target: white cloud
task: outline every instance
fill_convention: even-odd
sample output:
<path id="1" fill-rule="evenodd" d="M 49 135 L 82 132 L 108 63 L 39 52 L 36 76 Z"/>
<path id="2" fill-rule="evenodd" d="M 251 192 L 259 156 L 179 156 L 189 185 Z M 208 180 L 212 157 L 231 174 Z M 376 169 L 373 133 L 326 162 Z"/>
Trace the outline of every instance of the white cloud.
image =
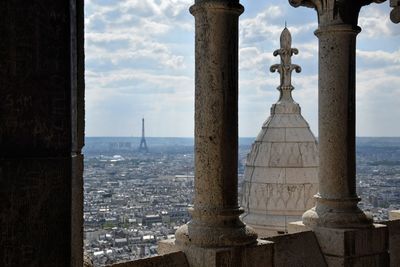
<path id="1" fill-rule="evenodd" d="M 194 51 L 193 46 L 194 20 L 187 10 L 194 0 L 85 0 L 86 14 L 85 22 L 86 30 L 86 81 L 87 135 L 130 135 L 135 132 L 131 125 L 143 116 L 149 119 L 149 132 L 154 136 L 193 136 Z M 256 136 L 264 119 L 268 116 L 270 106 L 278 99 L 279 93 L 276 88 L 279 84 L 279 75 L 269 73 L 269 66 L 279 62 L 279 57 L 273 57 L 272 52 L 279 47 L 279 39 L 285 20 L 288 20 L 293 39 L 293 46 L 301 51 L 292 61 L 303 67 L 303 73 L 293 75 L 293 84 L 296 88 L 293 93 L 294 99 L 301 104 L 303 114 L 315 132 L 317 128 L 317 72 L 318 42 L 313 32 L 317 27 L 317 19 L 313 10 L 302 8 L 297 9 L 290 7 L 286 0 L 254 1 L 244 0 L 245 7 L 250 10 L 240 17 L 240 134 L 246 136 Z M 400 106 L 394 102 L 400 98 L 400 93 L 398 88 L 400 67 L 400 50 L 398 39 L 400 28 L 389 22 L 387 8 L 383 5 L 372 5 L 365 8 L 360 18 L 360 25 L 364 31 L 358 36 L 357 95 L 358 115 L 357 119 L 358 135 L 383 135 L 384 130 L 389 135 L 400 135 L 400 130 L 394 114 L 400 114 Z M 371 120 L 375 120 L 373 127 L 369 124 Z M 391 121 L 390 126 L 384 120 Z"/>
<path id="2" fill-rule="evenodd" d="M 396 33 L 399 34 L 399 30 L 397 28 L 390 20 L 389 14 L 388 5 L 384 7 L 379 7 L 375 5 L 364 7 L 361 11 L 359 19 L 359 24 L 362 30 L 361 38 L 382 38 L 382 37 L 395 35 Z"/>
<path id="3" fill-rule="evenodd" d="M 359 59 L 363 59 L 371 63 L 375 64 L 379 63 L 396 64 L 400 64 L 400 48 L 398 51 L 392 52 L 380 50 L 370 51 L 357 50 L 357 55 Z"/>

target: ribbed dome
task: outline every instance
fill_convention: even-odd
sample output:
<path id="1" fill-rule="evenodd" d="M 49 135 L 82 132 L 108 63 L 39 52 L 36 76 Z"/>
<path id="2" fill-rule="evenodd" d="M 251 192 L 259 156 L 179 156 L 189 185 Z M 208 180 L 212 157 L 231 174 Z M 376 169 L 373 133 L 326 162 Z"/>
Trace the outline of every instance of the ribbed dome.
<path id="1" fill-rule="evenodd" d="M 298 53 L 297 49 L 291 49 L 291 37 L 289 31 L 285 28 L 281 36 L 281 49 L 275 51 L 273 55 L 281 55 L 281 64 L 272 66 L 271 71 L 277 70 L 281 75 L 281 85 L 277 88 L 280 92 L 280 100 L 272 106 L 270 116 L 263 125 L 261 131 L 257 137 L 247 158 L 242 196 L 242 206 L 246 209 L 241 219 L 256 230 L 260 237 L 275 235 L 279 232 L 287 232 L 287 223 L 300 220 L 303 213 L 315 205 L 313 197 L 318 191 L 318 181 L 317 177 L 318 161 L 318 153 L 317 142 L 306 121 L 302 116 L 300 106 L 292 100 L 291 92 L 294 88 L 291 84 L 291 72 L 295 70 L 300 73 L 300 67 L 291 63 L 291 56 Z"/>

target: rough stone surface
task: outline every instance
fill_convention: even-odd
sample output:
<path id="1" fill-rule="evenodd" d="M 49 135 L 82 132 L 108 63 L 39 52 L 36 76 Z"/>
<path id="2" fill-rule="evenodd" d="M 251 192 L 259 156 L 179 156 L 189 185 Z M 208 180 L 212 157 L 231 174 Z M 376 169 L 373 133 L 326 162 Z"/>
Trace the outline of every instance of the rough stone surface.
<path id="1" fill-rule="evenodd" d="M 393 211 L 389 211 L 389 220 L 400 220 L 400 210 L 391 210 Z"/>
<path id="2" fill-rule="evenodd" d="M 290 234 L 304 232 L 312 230 L 309 227 L 305 226 L 303 222 L 301 221 L 297 221 L 288 224 L 288 233 Z"/>
<path id="3" fill-rule="evenodd" d="M 83 267 L 93 267 L 93 262 L 91 258 L 85 253 L 84 254 L 84 259 L 83 257 L 84 262 L 83 263 Z"/>
<path id="4" fill-rule="evenodd" d="M 59 267 L 82 266 L 83 262 L 82 208 L 83 202 L 82 169 L 83 123 L 84 119 L 83 104 L 83 0 L 57 1 L 45 0 L 41 1 L 3 0 L 0 5 L 0 188 L 0 267 L 19 266 L 46 266 Z"/>
<path id="5" fill-rule="evenodd" d="M 129 262 L 121 263 L 117 264 L 109 265 L 109 267 L 189 267 L 185 254 L 182 252 L 175 252 L 173 253 L 166 254 L 164 255 L 151 257 L 133 261 Z"/>
<path id="6" fill-rule="evenodd" d="M 400 1 L 398 0 L 390 0 L 390 5 L 393 9 L 390 14 L 390 19 L 391 17 L 392 22 L 397 23 L 399 23 L 400 21 Z"/>
<path id="7" fill-rule="evenodd" d="M 355 258 L 345 258 L 329 256 L 325 256 L 326 261 L 329 267 L 345 267 L 349 266 L 354 267 L 360 267 L 371 266 L 384 267 L 389 266 L 387 253 L 384 253 L 375 255 L 367 256 L 363 256 Z"/>
<path id="8" fill-rule="evenodd" d="M 277 103 L 272 106 L 270 116 L 263 125 L 261 131 L 258 135 L 247 158 L 245 173 L 245 180 L 243 185 L 242 202 L 245 212 L 242 217 L 243 221 L 255 229 L 260 237 L 265 237 L 275 235 L 279 232 L 287 232 L 288 223 L 300 220 L 304 212 L 314 206 L 315 202 L 313 197 L 318 191 L 318 180 L 317 176 L 318 164 L 318 153 L 317 142 L 307 123 L 301 114 L 299 105 L 293 101 L 291 94 L 293 87 L 291 83 L 291 71 L 296 70 L 300 71 L 300 67 L 291 63 L 291 55 L 298 53 L 297 49 L 291 47 L 291 35 L 286 27 L 281 34 L 281 49 L 275 51 L 274 55 L 281 54 L 281 64 L 276 64 L 270 68 L 277 71 L 281 74 L 281 84 L 278 88 L 280 92 L 280 97 Z"/>
<path id="9" fill-rule="evenodd" d="M 296 267 L 322 267 L 327 266 L 323 255 L 320 248 L 317 240 L 313 232 L 309 231 L 305 232 L 284 235 L 267 238 L 267 240 L 274 242 L 274 267 L 285 267 L 289 266 Z"/>
<path id="10" fill-rule="evenodd" d="M 378 224 L 374 224 L 372 228 L 360 229 L 343 229 L 321 228 L 314 228 L 313 230 L 317 238 L 323 253 L 329 266 L 389 266 L 388 241 L 388 228 L 384 225 Z"/>
<path id="11" fill-rule="evenodd" d="M 396 267 L 400 266 L 400 220 L 394 220 L 392 221 L 382 222 L 387 226 L 389 235 L 389 245 L 390 265 L 392 267 Z"/>
<path id="12" fill-rule="evenodd" d="M 183 250 L 187 258 L 190 267 L 258 267 L 262 266 L 265 267 L 274 266 L 273 258 L 274 250 L 274 244 L 270 241 L 262 240 L 258 240 L 257 244 L 244 246 L 236 246 L 221 248 L 201 248 L 197 246 L 186 245 L 182 247 L 174 243 L 174 240 L 168 240 L 168 242 L 161 242 L 161 251 L 159 246 L 159 253 L 170 253 L 179 250 Z"/>
<path id="13" fill-rule="evenodd" d="M 177 252 L 181 250 L 175 245 L 175 239 L 168 239 L 166 240 L 162 240 L 158 242 L 157 251 L 159 255 L 163 255 L 168 253 Z"/>
<path id="14" fill-rule="evenodd" d="M 218 247 L 240 246 L 256 242 L 257 235 L 240 221 L 239 216 L 242 212 L 237 203 L 238 195 L 237 189 L 238 185 L 237 169 L 238 155 L 238 25 L 239 15 L 243 12 L 243 8 L 238 1 L 231 1 L 227 0 L 215 1 L 198 1 L 190 10 L 195 18 L 196 39 L 195 58 L 195 184 L 194 207 L 190 210 L 192 217 L 192 221 L 178 230 L 176 234 L 177 243 L 183 246 Z"/>
<path id="15" fill-rule="evenodd" d="M 316 34 L 319 40 L 319 154 L 320 158 L 319 165 L 319 193 L 316 199 L 316 207 L 306 212 L 303 216 L 303 221 L 308 227 L 355 228 L 372 226 L 372 217 L 368 216 L 358 208 L 357 204 L 360 200 L 356 194 L 355 157 L 355 120 L 356 114 L 355 95 L 356 81 L 355 77 L 356 55 L 356 38 L 361 29 L 357 26 L 360 8 L 372 2 L 368 0 L 363 1 L 307 0 L 290 0 L 291 5 L 312 7 L 317 11 L 319 26 Z M 377 0 L 374 2 L 382 2 L 381 0 Z"/>

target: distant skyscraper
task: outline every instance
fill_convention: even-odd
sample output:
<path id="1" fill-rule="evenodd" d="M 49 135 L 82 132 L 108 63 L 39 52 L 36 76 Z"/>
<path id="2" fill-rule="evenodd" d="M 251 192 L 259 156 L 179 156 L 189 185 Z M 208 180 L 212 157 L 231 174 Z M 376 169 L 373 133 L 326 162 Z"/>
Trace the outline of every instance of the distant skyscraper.
<path id="1" fill-rule="evenodd" d="M 145 137 L 145 129 L 144 118 L 142 118 L 142 137 L 140 142 L 139 151 L 146 152 L 148 152 L 148 149 Z"/>

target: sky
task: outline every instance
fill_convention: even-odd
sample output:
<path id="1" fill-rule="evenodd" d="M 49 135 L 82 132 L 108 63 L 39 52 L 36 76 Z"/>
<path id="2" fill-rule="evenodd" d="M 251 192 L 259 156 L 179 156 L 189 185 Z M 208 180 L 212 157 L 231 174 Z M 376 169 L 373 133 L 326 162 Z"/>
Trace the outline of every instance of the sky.
<path id="1" fill-rule="evenodd" d="M 194 19 L 188 11 L 194 0 L 86 0 L 85 4 L 86 104 L 86 136 L 141 136 L 141 117 L 146 119 L 146 136 L 163 137 L 194 137 Z M 269 114 L 271 105 L 277 101 L 279 94 L 276 88 L 279 84 L 279 74 L 269 72 L 270 65 L 279 63 L 279 58 L 272 56 L 273 51 L 279 48 L 279 37 L 286 21 L 293 38 L 293 47 L 299 48 L 300 54 L 293 57 L 292 62 L 302 67 L 302 73 L 293 73 L 293 98 L 302 106 L 302 113 L 315 135 L 318 135 L 318 91 L 317 87 L 318 55 L 318 41 L 313 33 L 317 26 L 317 16 L 314 10 L 302 7 L 294 8 L 283 0 L 241 0 L 246 10 L 240 18 L 239 65 L 239 137 L 255 137 Z M 362 8 L 358 25 L 364 30 L 358 35 L 357 48 L 357 88 L 356 92 L 357 118 L 357 136 L 400 136 L 400 26 L 389 22 L 389 2 L 379 5 L 375 4 Z"/>

